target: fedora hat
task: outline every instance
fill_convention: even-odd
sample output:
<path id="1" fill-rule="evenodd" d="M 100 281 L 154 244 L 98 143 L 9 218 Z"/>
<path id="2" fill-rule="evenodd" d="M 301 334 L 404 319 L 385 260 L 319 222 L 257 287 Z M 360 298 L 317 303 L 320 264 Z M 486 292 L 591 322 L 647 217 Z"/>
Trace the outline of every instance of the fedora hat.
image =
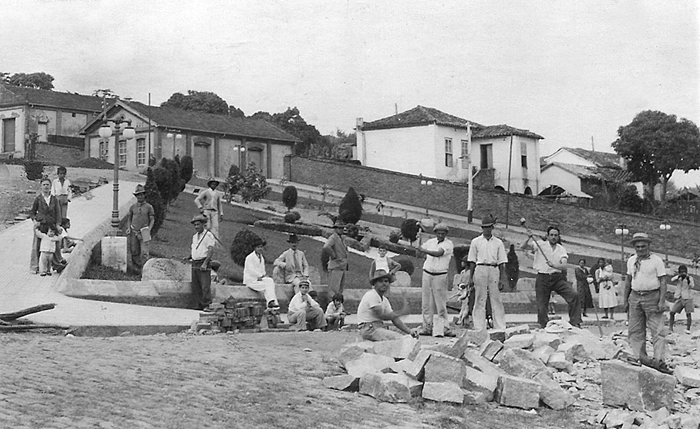
<path id="1" fill-rule="evenodd" d="M 493 216 L 489 214 L 482 219 L 481 223 L 481 227 L 490 227 L 494 226 L 496 222 Z"/>
<path id="2" fill-rule="evenodd" d="M 289 238 L 288 238 L 287 242 L 292 243 L 298 243 L 299 241 L 299 239 L 296 234 L 290 234 Z"/>
<path id="3" fill-rule="evenodd" d="M 207 186 L 211 186 L 209 185 L 213 182 L 216 182 L 217 184 L 217 185 L 221 183 L 219 180 L 212 176 L 210 176 L 207 181 Z"/>
<path id="4" fill-rule="evenodd" d="M 637 242 L 643 241 L 649 243 L 651 243 L 651 239 L 648 234 L 641 232 L 637 233 L 635 233 L 630 241 L 631 245 L 633 245 Z"/>
<path id="5" fill-rule="evenodd" d="M 386 278 L 391 282 L 395 281 L 394 280 L 394 275 L 389 273 L 382 269 L 380 269 L 375 271 L 374 275 L 370 280 L 370 285 L 374 285 L 378 280 Z"/>
<path id="6" fill-rule="evenodd" d="M 133 191 L 133 195 L 136 195 L 141 194 L 146 192 L 144 186 L 140 184 L 139 183 L 136 187 L 134 193 Z"/>
<path id="7" fill-rule="evenodd" d="M 199 214 L 200 215 L 196 215 L 192 218 L 191 223 L 199 222 L 206 223 L 208 222 L 208 220 L 206 216 Z"/>
<path id="8" fill-rule="evenodd" d="M 441 222 L 434 226 L 433 231 L 435 232 L 440 231 L 449 232 L 449 228 L 446 224 Z"/>

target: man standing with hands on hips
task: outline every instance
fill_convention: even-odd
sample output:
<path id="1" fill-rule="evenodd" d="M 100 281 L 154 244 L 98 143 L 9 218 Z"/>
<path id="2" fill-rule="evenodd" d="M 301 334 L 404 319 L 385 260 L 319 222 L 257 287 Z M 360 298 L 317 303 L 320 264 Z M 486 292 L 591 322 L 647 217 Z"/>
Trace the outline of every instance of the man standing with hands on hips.
<path id="1" fill-rule="evenodd" d="M 446 238 L 449 229 L 445 223 L 439 223 L 434 227 L 435 237 L 425 242 L 422 247 L 416 249 L 427 255 L 423 266 L 422 283 L 422 324 L 421 335 L 432 335 L 436 337 L 455 336 L 447 327 L 447 309 L 446 305 L 447 299 L 448 275 L 449 265 L 454 249 L 454 245 L 452 241 Z M 433 317 L 436 311 L 438 316 Z"/>
<path id="2" fill-rule="evenodd" d="M 628 259 L 624 295 L 624 306 L 629 318 L 628 331 L 628 340 L 633 353 L 642 364 L 653 367 L 662 372 L 671 373 L 665 362 L 666 338 L 667 334 L 663 314 L 666 309 L 665 295 L 667 287 L 665 266 L 662 258 L 650 251 L 651 238 L 645 233 L 635 233 L 631 241 L 636 253 Z M 653 359 L 649 358 L 646 351 L 646 332 L 648 328 L 651 332 L 654 355 Z"/>

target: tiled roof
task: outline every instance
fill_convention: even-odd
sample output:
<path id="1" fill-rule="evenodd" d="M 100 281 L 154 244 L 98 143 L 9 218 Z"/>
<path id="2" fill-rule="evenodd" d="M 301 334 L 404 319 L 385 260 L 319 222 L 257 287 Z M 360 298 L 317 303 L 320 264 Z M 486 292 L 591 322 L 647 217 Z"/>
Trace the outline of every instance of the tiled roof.
<path id="1" fill-rule="evenodd" d="M 632 181 L 632 174 L 626 170 L 622 170 L 619 168 L 611 168 L 591 167 L 574 164 L 561 163 L 557 162 L 553 162 L 544 167 L 542 171 L 552 167 L 552 166 L 556 166 L 583 179 L 592 179 L 603 180 L 609 182 L 615 182 Z"/>
<path id="2" fill-rule="evenodd" d="M 574 148 L 564 147 L 564 149 L 595 164 L 599 167 L 618 168 L 620 167 L 619 162 L 620 157 L 616 154 L 589 150 L 581 148 Z"/>
<path id="3" fill-rule="evenodd" d="M 451 115 L 434 108 L 419 105 L 416 107 L 407 111 L 371 122 L 365 122 L 362 127 L 363 130 L 373 130 L 398 128 L 427 125 L 434 124 L 466 129 L 468 124 L 471 124 L 473 134 L 473 138 L 485 138 L 512 135 L 516 135 L 528 137 L 536 139 L 543 139 L 543 137 L 530 131 L 516 128 L 505 125 L 484 126 L 478 123 Z"/>
<path id="4" fill-rule="evenodd" d="M 100 97 L 83 95 L 71 93 L 13 86 L 4 84 L 0 84 L 0 105 L 10 105 L 29 104 L 38 106 L 94 112 L 100 112 L 102 109 L 102 100 Z"/>
<path id="5" fill-rule="evenodd" d="M 262 120 L 235 117 L 191 111 L 167 107 L 148 106 L 139 102 L 122 102 L 149 118 L 159 126 L 194 131 L 225 134 L 231 136 L 249 137 L 291 142 L 299 141 L 297 138 L 266 121 Z"/>

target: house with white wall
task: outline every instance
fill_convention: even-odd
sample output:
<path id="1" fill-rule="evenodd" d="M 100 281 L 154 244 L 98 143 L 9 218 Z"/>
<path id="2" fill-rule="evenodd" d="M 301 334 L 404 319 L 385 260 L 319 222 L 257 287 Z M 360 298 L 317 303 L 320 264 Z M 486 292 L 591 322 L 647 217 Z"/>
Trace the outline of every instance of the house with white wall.
<path id="1" fill-rule="evenodd" d="M 107 119 L 123 118 L 135 128 L 136 136 L 131 140 L 120 139 L 117 160 L 121 169 L 138 170 L 146 167 L 151 156 L 156 159 L 181 157 L 187 155 L 191 156 L 198 177 L 226 177 L 232 164 L 243 170 L 251 163 L 268 178 L 280 178 L 284 176 L 283 161 L 285 156 L 291 155 L 298 139 L 266 121 L 190 111 L 167 107 L 150 106 L 137 102 L 119 100 L 104 113 Z M 111 163 L 115 163 L 114 136 L 106 139 L 99 136 L 99 128 L 105 121 L 101 116 L 88 123 L 82 132 L 86 156 L 105 160 Z"/>
<path id="2" fill-rule="evenodd" d="M 469 177 L 468 165 L 471 152 L 473 179 L 482 186 L 531 195 L 539 193 L 541 187 L 539 182 L 540 166 L 539 142 L 543 137 L 530 131 L 505 125 L 487 126 L 448 114 L 436 109 L 419 105 L 411 110 L 366 123 L 361 117 L 357 121 L 357 159 L 366 166 L 458 182 L 467 182 Z M 467 133 L 471 129 L 471 138 Z"/>

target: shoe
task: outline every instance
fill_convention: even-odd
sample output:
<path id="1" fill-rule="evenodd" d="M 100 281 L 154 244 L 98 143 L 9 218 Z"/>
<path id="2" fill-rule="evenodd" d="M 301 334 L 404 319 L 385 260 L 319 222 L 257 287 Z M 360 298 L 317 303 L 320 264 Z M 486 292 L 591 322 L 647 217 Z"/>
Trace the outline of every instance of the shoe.
<path id="1" fill-rule="evenodd" d="M 582 312 L 582 317 L 588 317 L 588 315 L 584 312 L 583 314 Z"/>
<path id="2" fill-rule="evenodd" d="M 277 310 L 281 308 L 280 307 L 279 304 L 274 302 L 275 301 L 271 301 L 269 302 L 268 303 L 268 308 Z"/>
<path id="3" fill-rule="evenodd" d="M 39 275 L 43 277 L 47 275 L 47 273 L 43 272 Z"/>
<path id="4" fill-rule="evenodd" d="M 432 330 L 427 330 L 423 329 L 418 331 L 418 334 L 422 336 L 432 336 Z"/>
<path id="5" fill-rule="evenodd" d="M 691 330 L 687 329 L 684 331 L 684 333 L 689 335 L 691 334 Z"/>
<path id="6" fill-rule="evenodd" d="M 456 337 L 456 334 L 451 331 L 447 331 L 447 329 L 444 333 L 444 336 L 447 337 Z"/>
<path id="7" fill-rule="evenodd" d="M 608 319 L 608 316 L 602 316 L 601 319 Z"/>

